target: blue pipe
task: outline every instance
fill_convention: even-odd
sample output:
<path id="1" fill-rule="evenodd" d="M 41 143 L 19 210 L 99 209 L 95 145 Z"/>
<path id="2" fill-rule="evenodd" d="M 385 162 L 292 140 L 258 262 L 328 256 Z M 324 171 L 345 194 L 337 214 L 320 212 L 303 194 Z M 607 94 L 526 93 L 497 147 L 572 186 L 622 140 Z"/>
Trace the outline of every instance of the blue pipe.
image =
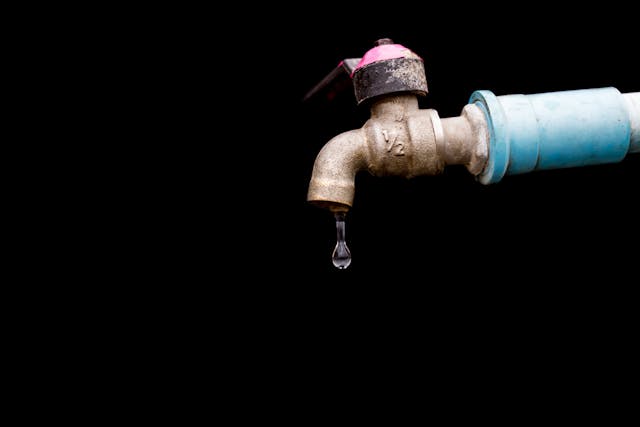
<path id="1" fill-rule="evenodd" d="M 478 177 L 482 184 L 498 183 L 505 175 L 521 174 L 539 170 L 573 167 L 618 162 L 622 160 L 631 149 L 631 122 L 629 110 L 623 95 L 614 87 L 556 92 L 528 95 L 517 95 L 495 96 L 492 92 L 484 90 L 473 92 L 468 103 L 476 104 L 485 114 L 489 130 L 489 157 L 485 167 Z"/>

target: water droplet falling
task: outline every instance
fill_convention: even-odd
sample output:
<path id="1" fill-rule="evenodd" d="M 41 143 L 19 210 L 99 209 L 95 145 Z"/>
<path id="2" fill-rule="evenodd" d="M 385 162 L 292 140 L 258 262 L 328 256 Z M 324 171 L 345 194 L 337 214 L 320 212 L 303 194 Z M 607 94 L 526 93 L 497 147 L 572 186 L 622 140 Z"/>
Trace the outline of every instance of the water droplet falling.
<path id="1" fill-rule="evenodd" d="M 345 220 L 346 212 L 336 212 L 334 215 L 336 220 L 337 240 L 332 256 L 333 265 L 339 269 L 345 269 L 351 264 L 351 254 L 346 244 L 345 237 Z"/>

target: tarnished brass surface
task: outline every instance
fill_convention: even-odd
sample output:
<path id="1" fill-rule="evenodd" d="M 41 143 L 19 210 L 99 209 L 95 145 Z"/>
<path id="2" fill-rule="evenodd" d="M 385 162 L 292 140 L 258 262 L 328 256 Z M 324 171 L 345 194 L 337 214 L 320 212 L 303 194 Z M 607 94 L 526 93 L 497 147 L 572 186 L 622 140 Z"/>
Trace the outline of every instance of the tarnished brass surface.
<path id="1" fill-rule="evenodd" d="M 375 176 L 400 176 L 409 178 L 421 175 L 433 175 L 441 173 L 446 164 L 465 164 L 471 173 L 476 174 L 482 170 L 487 158 L 487 127 L 484 117 L 477 107 L 468 104 L 460 117 L 440 120 L 436 110 L 420 109 L 415 94 L 399 94 L 395 96 L 384 96 L 374 101 L 371 106 L 371 118 L 359 129 L 345 132 L 333 138 L 322 148 L 315 161 L 307 197 L 309 202 L 334 211 L 347 210 L 352 206 L 355 192 L 355 175 L 363 169 Z"/>

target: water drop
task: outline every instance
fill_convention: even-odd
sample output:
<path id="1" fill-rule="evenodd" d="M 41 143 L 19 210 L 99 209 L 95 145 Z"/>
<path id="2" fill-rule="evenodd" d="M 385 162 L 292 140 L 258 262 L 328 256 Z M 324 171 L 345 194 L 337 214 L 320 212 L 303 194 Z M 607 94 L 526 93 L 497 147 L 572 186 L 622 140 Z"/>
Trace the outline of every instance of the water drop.
<path id="1" fill-rule="evenodd" d="M 334 215 L 336 220 L 337 240 L 335 248 L 332 257 L 333 265 L 339 269 L 345 269 L 351 264 L 351 254 L 346 244 L 345 237 L 345 220 L 346 212 L 336 212 Z"/>

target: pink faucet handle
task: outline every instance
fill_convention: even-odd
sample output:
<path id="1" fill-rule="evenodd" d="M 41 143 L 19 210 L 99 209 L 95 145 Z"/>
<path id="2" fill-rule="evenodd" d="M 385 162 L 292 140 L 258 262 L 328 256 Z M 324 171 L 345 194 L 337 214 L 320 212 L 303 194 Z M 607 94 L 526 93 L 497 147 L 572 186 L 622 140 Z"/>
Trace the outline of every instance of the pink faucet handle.
<path id="1" fill-rule="evenodd" d="M 376 41 L 373 48 L 367 51 L 362 58 L 351 58 L 345 59 L 333 70 L 307 93 L 303 100 L 307 101 L 313 98 L 322 98 L 326 101 L 333 101 L 340 92 L 347 88 L 352 88 L 358 105 L 383 95 L 401 93 L 412 93 L 423 96 L 428 93 L 427 83 L 422 58 L 409 49 L 399 44 L 394 43 L 391 39 L 385 38 Z"/>
<path id="2" fill-rule="evenodd" d="M 384 39 L 380 39 L 375 42 L 375 47 L 366 52 L 354 69 L 351 76 L 359 69 L 375 62 L 400 58 L 410 58 L 423 60 L 419 56 L 409 49 L 399 44 L 395 44 L 391 39 L 386 38 Z"/>

